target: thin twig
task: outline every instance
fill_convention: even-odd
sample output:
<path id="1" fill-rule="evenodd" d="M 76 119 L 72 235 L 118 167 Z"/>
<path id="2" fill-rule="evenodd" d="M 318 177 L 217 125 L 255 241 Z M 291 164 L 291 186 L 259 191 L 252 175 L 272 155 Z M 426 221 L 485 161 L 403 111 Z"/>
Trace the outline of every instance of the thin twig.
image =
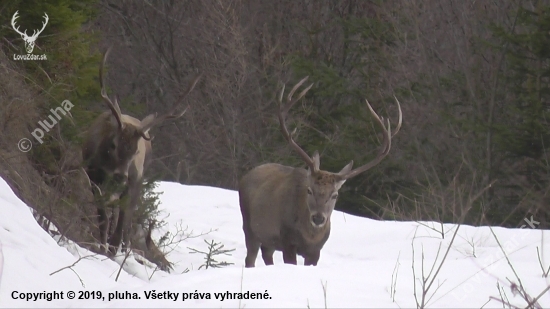
<path id="1" fill-rule="evenodd" d="M 329 308 L 327 306 L 327 282 L 325 281 L 324 285 L 322 281 L 321 282 L 323 290 L 324 302 L 324 307 L 325 309 Z"/>
<path id="2" fill-rule="evenodd" d="M 92 254 L 94 255 L 89 255 L 81 257 L 75 261 L 72 265 L 66 266 L 55 271 L 49 274 L 51 276 L 65 269 L 71 268 L 75 266 L 77 263 L 86 258 L 95 256 L 98 254 Z"/>
<path id="3" fill-rule="evenodd" d="M 519 277 L 508 256 L 504 250 L 501 244 L 493 230 L 491 226 L 489 226 L 489 228 L 496 241 L 505 257 L 508 264 L 512 270 L 518 281 L 521 289 L 524 290 L 521 280 Z"/>
<path id="4" fill-rule="evenodd" d="M 122 263 L 121 264 L 116 277 L 115 279 L 115 283 L 118 279 L 120 274 L 122 269 L 123 269 L 123 266 L 131 251 L 131 250 L 132 249 L 128 248 Z"/>
<path id="5" fill-rule="evenodd" d="M 543 264 L 543 263 L 541 259 L 541 254 L 540 254 L 538 246 L 536 247 L 538 260 L 542 271 L 542 277 L 544 278 L 548 277 L 548 276 L 550 272 L 550 264 L 547 271 L 546 269 L 545 271 Z"/>
<path id="6" fill-rule="evenodd" d="M 85 288 L 85 284 L 84 282 L 79 275 L 73 268 L 74 266 L 82 260 L 87 258 L 90 257 L 96 256 L 98 254 L 94 254 L 90 255 L 84 256 L 78 258 L 72 265 L 66 266 L 55 271 L 49 274 L 51 276 L 61 271 L 66 269 L 70 269 L 78 278 L 83 288 Z"/>
<path id="7" fill-rule="evenodd" d="M 398 272 L 399 266 L 400 250 L 399 252 L 394 269 L 392 273 L 392 278 L 390 288 L 390 296 L 392 300 L 392 302 L 395 302 L 396 287 Z"/>
<path id="8" fill-rule="evenodd" d="M 462 224 L 458 224 L 456 229 L 450 242 L 449 246 L 446 251 L 440 264 L 430 283 L 427 288 L 427 290 L 429 290 L 434 281 L 442 267 L 445 260 L 451 248 L 455 238 L 461 225 Z"/>
<path id="9" fill-rule="evenodd" d="M 536 297 L 530 302 L 528 302 L 528 306 L 527 304 L 526 308 L 532 307 L 536 304 L 537 304 L 538 299 L 540 299 L 546 292 L 550 290 L 550 285 L 549 285 Z M 540 307 L 539 305 L 538 307 Z"/>

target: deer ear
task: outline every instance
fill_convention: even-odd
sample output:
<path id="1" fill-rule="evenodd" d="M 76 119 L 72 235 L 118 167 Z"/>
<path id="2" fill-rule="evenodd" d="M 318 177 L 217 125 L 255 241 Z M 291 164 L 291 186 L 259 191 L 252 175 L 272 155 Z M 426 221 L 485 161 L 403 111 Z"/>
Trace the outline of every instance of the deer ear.
<path id="1" fill-rule="evenodd" d="M 353 166 L 353 160 L 352 160 L 338 173 L 339 176 L 343 176 L 350 172 Z M 342 180 L 337 181 L 336 184 L 336 190 L 339 190 L 346 181 L 348 179 L 346 179 L 342 177 Z"/>
<path id="2" fill-rule="evenodd" d="M 141 128 L 143 131 L 143 133 L 147 133 L 147 132 L 150 128 L 150 126 L 153 121 L 156 117 L 156 113 L 146 116 L 143 120 L 141 120 L 140 130 Z M 145 130 L 142 129 L 146 128 L 145 129 Z"/>
<path id="3" fill-rule="evenodd" d="M 343 175 L 344 175 L 350 172 L 353 166 L 353 160 L 349 162 L 338 174 Z"/>
<path id="4" fill-rule="evenodd" d="M 335 183 L 335 188 L 337 192 L 343 185 L 346 181 L 346 179 L 342 180 L 340 180 Z"/>

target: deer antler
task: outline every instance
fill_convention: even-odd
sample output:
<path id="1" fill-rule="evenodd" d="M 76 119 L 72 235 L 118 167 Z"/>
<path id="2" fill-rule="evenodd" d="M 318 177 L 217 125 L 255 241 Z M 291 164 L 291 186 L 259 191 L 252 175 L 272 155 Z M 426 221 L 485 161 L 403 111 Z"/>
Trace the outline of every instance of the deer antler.
<path id="1" fill-rule="evenodd" d="M 119 127 L 119 131 L 120 130 L 124 129 L 124 125 L 121 118 L 122 118 L 121 111 L 117 100 L 114 102 L 110 99 L 106 92 L 103 71 L 104 66 L 107 58 L 112 48 L 111 45 L 105 53 L 100 67 L 99 74 L 100 83 L 101 89 L 101 95 L 107 104 L 113 115 L 115 117 Z"/>
<path id="2" fill-rule="evenodd" d="M 142 137 L 147 140 L 150 140 L 151 138 L 146 136 L 145 133 L 146 132 L 153 127 L 160 124 L 165 121 L 169 119 L 177 119 L 183 116 L 189 107 L 189 103 L 183 111 L 177 112 L 180 104 L 176 104 L 170 111 L 162 115 L 157 117 L 156 114 L 150 115 L 143 120 L 140 128 Z M 186 92 L 178 101 L 182 103 L 189 93 L 193 90 L 203 74 L 201 72 L 195 79 L 191 81 Z"/>
<path id="3" fill-rule="evenodd" d="M 402 123 L 402 113 L 399 102 L 395 96 L 394 97 L 398 106 L 399 114 L 399 118 L 398 125 L 394 134 L 391 134 L 391 128 L 389 118 L 387 121 L 387 129 L 384 123 L 384 119 L 379 117 L 373 109 L 367 100 L 365 99 L 367 106 L 374 117 L 377 123 L 382 127 L 383 131 L 384 140 L 382 145 L 376 158 L 368 163 L 357 168 L 347 173 L 340 175 L 343 179 L 348 179 L 356 176 L 366 171 L 380 163 L 384 157 L 388 154 L 391 148 L 391 141 L 392 137 L 396 135 L 399 131 L 401 127 Z"/>
<path id="4" fill-rule="evenodd" d="M 291 107 L 299 100 L 310 90 L 313 85 L 313 83 L 306 88 L 300 93 L 296 99 L 292 100 L 292 97 L 298 88 L 305 82 L 306 82 L 309 77 L 310 76 L 306 76 L 294 86 L 288 95 L 286 105 L 283 106 L 283 97 L 285 88 L 284 84 L 282 89 L 278 100 L 280 105 L 278 116 L 282 133 L 291 146 L 302 158 L 310 168 L 313 171 L 318 170 L 314 162 L 310 156 L 294 141 L 286 126 L 285 120 Z"/>

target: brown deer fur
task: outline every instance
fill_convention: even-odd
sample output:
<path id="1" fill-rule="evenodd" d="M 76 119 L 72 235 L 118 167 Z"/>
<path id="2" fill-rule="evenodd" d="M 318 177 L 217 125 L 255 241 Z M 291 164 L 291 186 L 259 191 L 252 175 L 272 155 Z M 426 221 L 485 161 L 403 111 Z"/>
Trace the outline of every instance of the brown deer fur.
<path id="1" fill-rule="evenodd" d="M 239 189 L 240 202 L 243 219 L 243 225 L 248 253 L 246 259 L 246 267 L 253 267 L 260 245 L 263 259 L 266 265 L 273 265 L 273 254 L 275 250 L 282 251 L 285 263 L 296 264 L 296 254 L 303 256 L 305 265 L 316 265 L 319 259 L 321 249 L 330 236 L 330 217 L 334 208 L 338 191 L 345 181 L 341 179 L 335 174 L 323 171 L 312 172 L 302 168 L 295 168 L 273 163 L 269 163 L 256 167 L 241 179 Z M 326 219 L 325 223 L 318 226 L 313 224 L 310 218 L 316 215 L 323 215 Z M 351 170 L 352 162 L 342 169 L 342 173 Z M 317 188 L 312 194 L 308 194 L 308 188 Z"/>
<path id="2" fill-rule="evenodd" d="M 118 184 L 124 187 L 124 191 L 113 194 L 110 201 L 123 198 L 128 195 L 129 205 L 119 210 L 117 222 L 109 222 L 104 204 L 97 207 L 101 243 L 107 245 L 107 232 L 112 224 L 116 224 L 112 239 L 108 242 L 111 246 L 111 253 L 115 254 L 117 249 L 121 242 L 124 234 L 124 241 L 127 242 L 129 230 L 123 229 L 130 226 L 133 213 L 137 207 L 141 192 L 143 173 L 149 164 L 152 150 L 151 142 L 142 138 L 139 132 L 141 121 L 128 115 L 122 115 L 121 119 L 125 125 L 125 129 L 119 134 L 115 118 L 109 110 L 100 115 L 88 130 L 87 138 L 83 145 L 83 158 L 86 163 L 85 169 L 91 181 L 98 186 L 102 186 L 106 181 L 108 177 L 113 177 Z M 148 131 L 143 133 L 149 138 Z"/>

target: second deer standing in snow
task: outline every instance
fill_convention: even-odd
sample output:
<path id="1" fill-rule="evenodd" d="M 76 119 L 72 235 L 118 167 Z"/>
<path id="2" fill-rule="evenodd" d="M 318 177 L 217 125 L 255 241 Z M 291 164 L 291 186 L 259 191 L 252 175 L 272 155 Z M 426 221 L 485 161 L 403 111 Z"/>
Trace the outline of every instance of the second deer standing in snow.
<path id="1" fill-rule="evenodd" d="M 376 158 L 368 163 L 352 170 L 353 160 L 337 173 L 320 170 L 320 159 L 317 151 L 312 158 L 294 141 L 286 126 L 285 120 L 290 108 L 309 91 L 313 84 L 302 91 L 295 100 L 291 99 L 295 92 L 309 78 L 305 76 L 290 92 L 287 98 L 287 103 L 283 105 L 284 86 L 279 97 L 280 108 L 278 116 L 282 133 L 291 146 L 307 164 L 308 169 L 298 168 L 269 163 L 258 166 L 242 177 L 239 183 L 239 197 L 247 252 L 245 267 L 254 267 L 260 247 L 265 265 L 273 265 L 273 251 L 282 251 L 284 263 L 297 264 L 297 255 L 304 257 L 304 265 L 317 265 L 321 250 L 329 237 L 331 224 L 330 220 L 338 195 L 338 191 L 347 180 L 368 170 L 382 161 L 388 154 L 391 148 L 391 139 L 399 131 L 402 121 L 401 109 L 397 97 L 396 100 L 399 111 L 399 120 L 396 131 L 392 136 L 389 118 L 386 126 L 383 119 L 378 116 L 366 100 L 366 105 L 382 129 L 384 140 Z"/>

